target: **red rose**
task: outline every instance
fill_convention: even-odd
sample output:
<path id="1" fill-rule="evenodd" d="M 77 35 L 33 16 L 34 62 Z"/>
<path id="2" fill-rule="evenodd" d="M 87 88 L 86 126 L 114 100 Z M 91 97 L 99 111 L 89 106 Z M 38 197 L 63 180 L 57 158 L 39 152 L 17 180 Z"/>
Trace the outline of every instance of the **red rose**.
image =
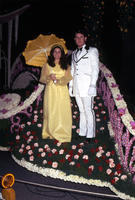
<path id="1" fill-rule="evenodd" d="M 57 144 L 59 141 L 58 140 L 54 140 L 54 144 Z"/>
<path id="2" fill-rule="evenodd" d="M 69 153 L 72 157 L 73 155 L 73 150 L 70 150 Z"/>
<path id="3" fill-rule="evenodd" d="M 97 144 L 98 142 L 98 140 L 96 138 L 94 142 Z"/>
<path id="4" fill-rule="evenodd" d="M 110 174 L 111 177 L 115 175 L 114 174 L 112 171 Z"/>
<path id="5" fill-rule="evenodd" d="M 106 158 L 106 156 L 104 155 L 102 155 L 102 159 L 105 160 Z"/>
<path id="6" fill-rule="evenodd" d="M 58 152 L 56 150 L 55 155 L 58 155 Z"/>
<path id="7" fill-rule="evenodd" d="M 97 157 L 96 157 L 95 159 L 98 164 L 100 161 Z"/>
<path id="8" fill-rule="evenodd" d="M 71 157 L 70 158 L 69 156 L 68 161 L 71 162 Z"/>
<path id="9" fill-rule="evenodd" d="M 52 165 L 52 161 L 48 161 L 48 165 Z"/>
<path id="10" fill-rule="evenodd" d="M 122 170 L 117 170 L 117 173 L 120 174 L 122 173 Z"/>
<path id="11" fill-rule="evenodd" d="M 78 168 L 80 168 L 81 165 L 79 164 L 81 163 L 77 163 L 76 166 Z"/>
<path id="12" fill-rule="evenodd" d="M 116 165 L 116 170 L 118 170 L 122 168 L 123 167 L 119 164 Z"/>
<path id="13" fill-rule="evenodd" d="M 106 116 L 104 116 L 104 120 L 106 120 Z"/>
<path id="14" fill-rule="evenodd" d="M 101 173 L 103 171 L 103 167 L 101 166 L 98 167 L 98 168 Z"/>
<path id="15" fill-rule="evenodd" d="M 91 175 L 92 171 L 92 169 L 90 168 L 88 168 L 88 175 Z"/>
<path id="16" fill-rule="evenodd" d="M 115 184 L 115 179 L 112 179 L 111 182 L 113 184 Z"/>
<path id="17" fill-rule="evenodd" d="M 90 151 L 91 153 L 95 153 L 95 149 L 93 148 L 91 148 Z"/>
<path id="18" fill-rule="evenodd" d="M 96 148 L 96 152 L 100 151 L 98 150 L 100 149 Z"/>
<path id="19" fill-rule="evenodd" d="M 105 160 L 106 163 L 109 164 L 109 160 Z"/>
<path id="20" fill-rule="evenodd" d="M 36 155 L 39 157 L 41 157 L 41 154 L 39 153 Z"/>
<path id="21" fill-rule="evenodd" d="M 48 152 L 48 156 L 51 157 L 52 155 L 51 151 L 49 154 Z"/>
<path id="22" fill-rule="evenodd" d="M 112 150 L 111 153 L 113 156 L 115 153 L 115 151 Z"/>
<path id="23" fill-rule="evenodd" d="M 31 132 L 33 136 L 34 135 L 37 133 L 34 131 Z"/>
<path id="24" fill-rule="evenodd" d="M 59 160 L 59 162 L 64 163 L 65 161 L 64 157 L 63 159 Z"/>
<path id="25" fill-rule="evenodd" d="M 83 161 L 84 163 L 88 163 L 88 159 L 83 159 Z"/>

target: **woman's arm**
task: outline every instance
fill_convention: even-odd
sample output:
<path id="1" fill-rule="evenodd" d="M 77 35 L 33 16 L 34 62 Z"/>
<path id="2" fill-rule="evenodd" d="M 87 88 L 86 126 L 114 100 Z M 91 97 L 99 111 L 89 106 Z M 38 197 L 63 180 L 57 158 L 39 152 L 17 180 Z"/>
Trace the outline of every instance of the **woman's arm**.
<path id="1" fill-rule="evenodd" d="M 65 70 L 65 75 L 61 78 L 57 80 L 57 84 L 59 85 L 63 85 L 63 86 L 68 84 L 68 82 L 72 80 L 71 72 L 70 67 L 69 65 L 66 71 Z"/>
<path id="2" fill-rule="evenodd" d="M 49 73 L 47 66 L 48 65 L 44 65 L 42 68 L 40 77 L 39 82 L 43 84 L 48 84 L 46 83 L 50 82 L 51 79 Z"/>

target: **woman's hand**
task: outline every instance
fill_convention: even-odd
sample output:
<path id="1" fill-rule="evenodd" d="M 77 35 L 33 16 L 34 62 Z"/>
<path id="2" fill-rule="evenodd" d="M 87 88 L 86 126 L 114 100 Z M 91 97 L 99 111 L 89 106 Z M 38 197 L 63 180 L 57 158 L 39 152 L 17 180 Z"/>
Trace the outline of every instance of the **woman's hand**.
<path id="1" fill-rule="evenodd" d="M 50 79 L 54 81 L 56 80 L 56 75 L 54 74 L 50 74 Z"/>

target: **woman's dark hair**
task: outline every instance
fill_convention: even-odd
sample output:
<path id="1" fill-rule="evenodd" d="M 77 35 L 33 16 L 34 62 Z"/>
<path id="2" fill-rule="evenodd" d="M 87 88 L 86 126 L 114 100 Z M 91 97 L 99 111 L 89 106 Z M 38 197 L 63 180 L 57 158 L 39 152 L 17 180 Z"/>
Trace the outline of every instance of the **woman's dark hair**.
<path id="1" fill-rule="evenodd" d="M 67 58 L 65 53 L 63 47 L 62 47 L 58 45 L 53 47 L 52 48 L 50 52 L 50 56 L 48 56 L 48 58 L 47 62 L 51 67 L 55 67 L 54 57 L 53 54 L 55 49 L 58 48 L 61 50 L 61 54 L 60 63 L 59 63 L 62 69 L 65 70 L 67 69 L 68 65 Z"/>

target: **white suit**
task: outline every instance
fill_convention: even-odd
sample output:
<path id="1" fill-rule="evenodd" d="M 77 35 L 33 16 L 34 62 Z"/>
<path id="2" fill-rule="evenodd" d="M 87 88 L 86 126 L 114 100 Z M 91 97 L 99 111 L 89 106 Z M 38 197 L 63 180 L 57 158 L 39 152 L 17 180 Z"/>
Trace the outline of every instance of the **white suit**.
<path id="1" fill-rule="evenodd" d="M 96 97 L 96 83 L 98 78 L 99 68 L 99 58 L 98 51 L 96 48 L 90 47 L 89 50 L 85 50 L 85 44 L 82 49 L 82 51 L 76 51 L 78 50 L 73 51 L 72 56 L 71 73 L 74 79 L 70 81 L 69 86 L 69 91 L 70 95 L 75 97 L 79 108 L 80 114 L 80 131 L 79 135 L 82 136 L 86 136 L 87 138 L 91 138 L 95 137 L 95 114 L 93 108 L 93 100 L 95 95 Z"/>

